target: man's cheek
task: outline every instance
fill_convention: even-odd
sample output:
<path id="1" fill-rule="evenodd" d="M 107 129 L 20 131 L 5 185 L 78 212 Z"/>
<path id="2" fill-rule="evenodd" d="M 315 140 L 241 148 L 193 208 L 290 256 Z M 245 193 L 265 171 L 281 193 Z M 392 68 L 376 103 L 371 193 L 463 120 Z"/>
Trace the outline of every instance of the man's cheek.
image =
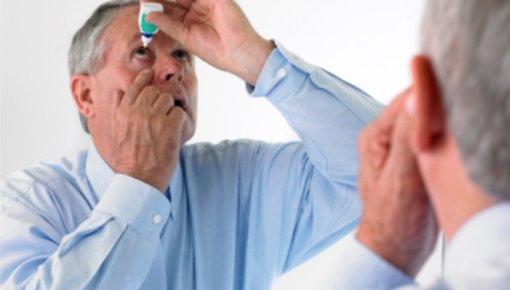
<path id="1" fill-rule="evenodd" d="M 196 99 L 197 91 L 197 80 L 195 75 L 193 75 L 184 79 L 183 84 L 187 91 L 190 96 L 192 96 L 193 99 Z"/>
<path id="2" fill-rule="evenodd" d="M 122 90 L 124 91 L 128 89 L 134 82 L 139 73 L 146 68 L 140 67 L 134 68 L 127 68 L 117 69 L 110 75 L 108 80 L 104 80 L 110 83 L 112 89 Z"/>

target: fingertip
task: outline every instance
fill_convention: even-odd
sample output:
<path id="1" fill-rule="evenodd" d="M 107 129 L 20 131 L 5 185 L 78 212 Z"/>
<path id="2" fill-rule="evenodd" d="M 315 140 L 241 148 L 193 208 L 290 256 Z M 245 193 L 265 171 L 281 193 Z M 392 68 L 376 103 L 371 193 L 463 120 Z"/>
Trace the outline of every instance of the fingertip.
<path id="1" fill-rule="evenodd" d="M 145 20 L 150 23 L 153 24 L 157 25 L 159 21 L 159 15 L 160 15 L 164 14 L 160 12 L 150 12 L 146 14 L 146 16 Z"/>
<path id="2" fill-rule="evenodd" d="M 180 132 L 184 128 L 185 118 L 185 113 L 182 109 L 182 108 L 175 106 L 173 106 L 170 110 L 167 116 L 168 118 L 168 124 L 176 130 Z"/>
<path id="3" fill-rule="evenodd" d="M 405 105 L 405 110 L 410 116 L 414 116 L 416 112 L 416 102 L 415 98 L 413 94 L 410 94 L 407 98 Z"/>
<path id="4" fill-rule="evenodd" d="M 178 106 L 175 106 L 175 110 L 176 109 L 180 120 L 183 121 L 184 121 L 186 113 L 185 113 L 184 109 Z"/>
<path id="5" fill-rule="evenodd" d="M 420 55 L 415 55 L 412 59 L 411 64 L 411 68 L 414 70 L 418 70 L 422 68 L 424 64 L 427 64 L 428 62 L 428 58 L 424 55 L 418 54 Z"/>
<path id="6" fill-rule="evenodd" d="M 156 12 L 148 14 L 146 20 L 151 23 L 157 26 L 160 30 L 162 32 L 173 38 L 178 41 L 180 41 L 183 28 L 183 24 L 184 12 L 179 13 L 177 9 L 172 8 L 171 12 L 169 11 L 162 13 Z"/>
<path id="7" fill-rule="evenodd" d="M 140 75 L 145 76 L 151 76 L 153 72 L 154 71 L 150 68 L 146 69 L 145 69 L 141 71 Z"/>
<path id="8" fill-rule="evenodd" d="M 175 105 L 174 110 L 176 110 L 177 117 L 179 124 L 179 128 L 183 129 L 181 128 L 184 126 L 186 115 L 185 111 L 180 107 Z"/>
<path id="9" fill-rule="evenodd" d="M 153 70 L 149 68 L 150 69 L 145 69 L 140 72 L 135 81 L 136 82 L 140 84 L 143 84 L 151 81 L 152 80 Z"/>

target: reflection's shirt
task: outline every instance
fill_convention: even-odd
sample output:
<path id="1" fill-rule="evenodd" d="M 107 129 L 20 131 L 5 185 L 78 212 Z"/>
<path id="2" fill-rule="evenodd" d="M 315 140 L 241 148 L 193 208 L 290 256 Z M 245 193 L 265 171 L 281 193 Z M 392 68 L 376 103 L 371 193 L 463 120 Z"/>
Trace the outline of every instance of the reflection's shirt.
<path id="1" fill-rule="evenodd" d="M 282 114 L 300 137 L 300 143 L 272 144 L 248 140 L 228 141 L 215 145 L 204 143 L 184 147 L 168 191 L 164 195 L 150 186 L 130 177 L 112 171 L 93 147 L 56 163 L 44 163 L 12 174 L 3 180 L 1 186 L 0 284 L 2 289 L 50 289 L 270 289 L 275 278 L 311 257 L 352 230 L 359 221 L 361 207 L 356 190 L 358 163 L 356 144 L 359 131 L 382 110 L 382 106 L 357 88 L 321 69 L 308 64 L 278 46 L 268 60 L 255 88 L 250 89 L 252 96 L 265 96 Z"/>
<path id="2" fill-rule="evenodd" d="M 459 289 L 466 290 L 478 290 L 482 289 L 499 290 L 510 290 L 510 202 L 502 202 L 477 214 L 461 227 L 455 235 L 447 249 L 443 277 L 438 279 L 433 285 L 421 287 L 415 284 L 411 279 L 356 240 L 350 241 L 339 256 L 344 262 L 336 268 L 336 274 L 335 289 L 344 289 L 359 290 L 363 289 L 384 290 L 396 289 L 401 290 L 416 290 L 420 289 L 437 290 Z"/>

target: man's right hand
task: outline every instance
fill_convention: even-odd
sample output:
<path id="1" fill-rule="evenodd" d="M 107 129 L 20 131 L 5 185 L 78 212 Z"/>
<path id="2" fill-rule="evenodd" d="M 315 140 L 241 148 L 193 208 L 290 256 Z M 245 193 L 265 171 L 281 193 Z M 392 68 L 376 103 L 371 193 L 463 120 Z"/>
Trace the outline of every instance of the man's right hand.
<path id="1" fill-rule="evenodd" d="M 359 230 L 356 235 L 357 239 L 379 255 L 411 277 L 415 276 L 434 248 L 438 232 L 438 227 L 428 195 L 420 175 L 415 158 L 410 147 L 410 119 L 404 109 L 404 105 L 409 97 L 409 90 L 400 96 L 383 112 L 381 116 L 366 128 L 361 134 L 359 140 L 360 163 L 359 189 L 363 203 L 364 209 Z"/>
<path id="2" fill-rule="evenodd" d="M 153 70 L 144 70 L 137 77 L 132 85 L 124 92 L 117 92 L 113 104 L 111 118 L 112 126 L 113 154 L 111 164 L 115 172 L 125 174 L 140 180 L 156 188 L 164 193 L 169 185 L 174 170 L 178 161 L 181 144 L 181 135 L 186 113 L 179 107 L 174 106 L 174 100 L 172 95 L 161 92 L 158 88 L 149 85 L 153 77 Z"/>

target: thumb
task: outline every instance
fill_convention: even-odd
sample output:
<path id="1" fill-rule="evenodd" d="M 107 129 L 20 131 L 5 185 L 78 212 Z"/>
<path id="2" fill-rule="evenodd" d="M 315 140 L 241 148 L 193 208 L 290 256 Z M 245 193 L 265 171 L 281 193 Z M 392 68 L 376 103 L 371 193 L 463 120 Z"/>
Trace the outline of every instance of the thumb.
<path id="1" fill-rule="evenodd" d="M 170 111 L 168 115 L 169 122 L 173 129 L 177 132 L 182 133 L 186 117 L 186 114 L 183 109 L 177 106 L 174 106 Z"/>
<path id="2" fill-rule="evenodd" d="M 185 122 L 186 114 L 182 108 L 175 106 L 170 111 L 167 117 L 167 124 L 169 132 L 172 135 L 168 141 L 170 147 L 175 154 L 178 154 L 183 142 L 182 138 L 184 133 L 184 126 Z"/>

